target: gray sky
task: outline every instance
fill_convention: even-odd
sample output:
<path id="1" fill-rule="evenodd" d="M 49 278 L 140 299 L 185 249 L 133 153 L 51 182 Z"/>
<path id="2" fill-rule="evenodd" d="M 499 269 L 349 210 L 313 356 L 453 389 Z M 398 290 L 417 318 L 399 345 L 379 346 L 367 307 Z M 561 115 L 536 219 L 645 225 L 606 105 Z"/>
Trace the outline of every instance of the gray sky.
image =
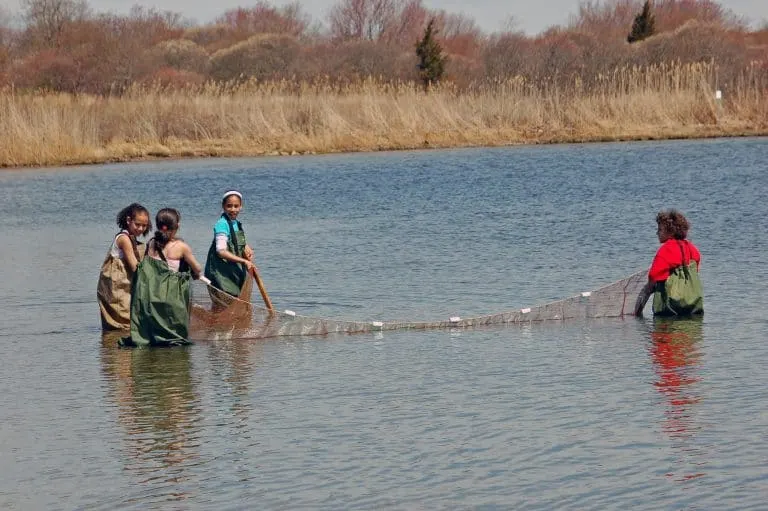
<path id="1" fill-rule="evenodd" d="M 516 27 L 530 34 L 535 34 L 553 25 L 566 23 L 571 15 L 577 11 L 579 0 L 551 0 L 529 1 L 477 0 L 466 1 L 454 0 L 424 0 L 425 5 L 430 8 L 441 9 L 454 13 L 462 12 L 473 17 L 482 28 L 488 32 L 500 30 L 511 16 L 516 20 Z M 218 0 L 214 2 L 201 0 L 88 0 L 89 5 L 97 11 L 111 11 L 124 14 L 134 4 L 177 12 L 200 23 L 208 22 L 228 9 L 249 5 L 248 0 Z M 720 0 L 720 4 L 740 15 L 746 16 L 755 25 L 764 20 L 768 20 L 768 0 Z M 315 21 L 324 21 L 329 8 L 337 0 L 299 0 L 302 5 Z M 19 6 L 18 0 L 0 0 L 0 4 L 13 11 L 18 11 Z M 272 0 L 272 5 L 281 5 L 288 2 L 281 0 Z"/>

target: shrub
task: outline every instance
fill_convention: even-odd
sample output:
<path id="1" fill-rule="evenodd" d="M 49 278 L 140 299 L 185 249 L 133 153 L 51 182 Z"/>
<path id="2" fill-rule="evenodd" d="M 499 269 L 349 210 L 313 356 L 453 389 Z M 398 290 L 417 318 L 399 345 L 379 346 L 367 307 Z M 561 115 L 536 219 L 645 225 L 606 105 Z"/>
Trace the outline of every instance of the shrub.
<path id="1" fill-rule="evenodd" d="M 207 68 L 209 57 L 206 51 L 199 45 L 192 41 L 184 39 L 176 39 L 164 41 L 154 46 L 150 52 L 151 57 L 157 60 L 161 66 L 178 70 L 187 71 L 204 74 Z"/>
<path id="2" fill-rule="evenodd" d="M 294 62 L 299 54 L 300 50 L 298 43 L 294 37 L 285 35 L 265 35 L 254 36 L 229 48 L 217 51 L 210 59 L 210 75 L 213 79 L 226 81 L 251 78 L 266 79 L 277 77 L 290 73 Z"/>
<path id="3" fill-rule="evenodd" d="M 44 50 L 17 61 L 11 70 L 11 76 L 14 83 L 18 88 L 43 89 L 51 91 L 79 92 L 80 78 L 77 64 L 71 56 L 63 54 L 55 50 Z"/>
<path id="4" fill-rule="evenodd" d="M 165 67 L 160 69 L 151 75 L 145 78 L 143 82 L 148 85 L 158 86 L 165 89 L 180 89 L 192 86 L 195 87 L 202 85 L 207 80 L 204 75 L 194 72 Z"/>

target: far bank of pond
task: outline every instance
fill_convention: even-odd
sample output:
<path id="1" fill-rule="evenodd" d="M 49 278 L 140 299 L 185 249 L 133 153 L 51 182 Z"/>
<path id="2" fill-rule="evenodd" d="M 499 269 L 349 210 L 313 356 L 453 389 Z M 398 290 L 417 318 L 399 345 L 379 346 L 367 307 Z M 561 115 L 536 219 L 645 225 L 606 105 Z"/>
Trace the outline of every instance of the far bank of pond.
<path id="1" fill-rule="evenodd" d="M 310 89 L 299 92 L 265 87 L 232 91 L 140 91 L 121 97 L 76 96 L 63 94 L 24 95 L 10 92 L 0 93 L 0 167 L 53 166 L 171 158 L 314 154 L 348 152 L 506 145 L 677 139 L 768 135 L 768 98 L 761 84 L 753 84 L 718 98 L 691 72 L 691 77 L 675 77 L 674 87 L 666 75 L 624 83 L 609 83 L 591 90 L 543 90 L 514 82 L 478 92 L 464 93 L 440 89 L 427 93 L 415 87 L 395 87 L 372 84 L 337 92 Z"/>

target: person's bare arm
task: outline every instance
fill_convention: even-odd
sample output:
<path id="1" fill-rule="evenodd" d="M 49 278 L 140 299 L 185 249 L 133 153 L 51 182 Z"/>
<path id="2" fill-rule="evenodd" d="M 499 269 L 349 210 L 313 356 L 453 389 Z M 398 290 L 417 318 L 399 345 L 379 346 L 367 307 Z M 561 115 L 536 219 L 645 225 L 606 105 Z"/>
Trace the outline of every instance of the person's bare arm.
<path id="1" fill-rule="evenodd" d="M 200 264 L 196 259 L 193 254 L 190 247 L 185 242 L 182 248 L 182 257 L 189 266 L 191 270 L 194 279 L 198 279 L 202 273 L 202 268 Z"/>
<path id="2" fill-rule="evenodd" d="M 237 255 L 225 249 L 226 250 L 218 250 L 217 254 L 224 259 L 234 263 L 239 263 L 244 264 L 249 271 L 256 268 L 254 264 L 249 260 L 245 258 L 237 256 Z"/>
<path id="3" fill-rule="evenodd" d="M 128 235 L 123 234 L 117 237 L 116 242 L 117 245 L 123 253 L 123 260 L 126 266 L 132 273 L 136 271 L 139 262 L 136 257 L 134 251 L 134 247 Z"/>
<path id="4" fill-rule="evenodd" d="M 643 315 L 643 310 L 649 298 L 652 294 L 654 285 L 655 283 L 649 279 L 645 286 L 643 287 L 638 295 L 633 312 L 635 316 L 642 317 Z"/>

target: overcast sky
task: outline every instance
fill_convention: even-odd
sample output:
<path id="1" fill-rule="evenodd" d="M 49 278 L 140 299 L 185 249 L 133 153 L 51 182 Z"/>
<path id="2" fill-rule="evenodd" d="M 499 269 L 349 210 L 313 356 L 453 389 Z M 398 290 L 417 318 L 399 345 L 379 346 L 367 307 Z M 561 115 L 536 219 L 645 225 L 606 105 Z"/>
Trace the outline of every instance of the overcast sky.
<path id="1" fill-rule="evenodd" d="M 510 17 L 514 17 L 517 28 L 531 35 L 536 34 L 553 25 L 567 23 L 570 15 L 576 12 L 580 0 L 511 0 L 473 0 L 469 1 L 451 0 L 424 0 L 424 4 L 429 8 L 442 9 L 452 13 L 464 13 L 473 17 L 484 30 L 490 32 L 502 29 Z M 95 11 L 111 11 L 124 14 L 134 4 L 177 12 L 199 23 L 206 23 L 230 8 L 249 5 L 248 0 L 137 0 L 86 0 Z M 768 0 L 721 0 L 720 4 L 740 15 L 746 16 L 755 25 L 768 19 Z M 337 0 L 300 0 L 301 6 L 317 21 L 324 21 L 329 8 Z M 13 11 L 19 11 L 19 0 L 0 0 L 0 4 Z M 272 5 L 281 5 L 288 2 L 282 0 L 272 0 Z"/>

